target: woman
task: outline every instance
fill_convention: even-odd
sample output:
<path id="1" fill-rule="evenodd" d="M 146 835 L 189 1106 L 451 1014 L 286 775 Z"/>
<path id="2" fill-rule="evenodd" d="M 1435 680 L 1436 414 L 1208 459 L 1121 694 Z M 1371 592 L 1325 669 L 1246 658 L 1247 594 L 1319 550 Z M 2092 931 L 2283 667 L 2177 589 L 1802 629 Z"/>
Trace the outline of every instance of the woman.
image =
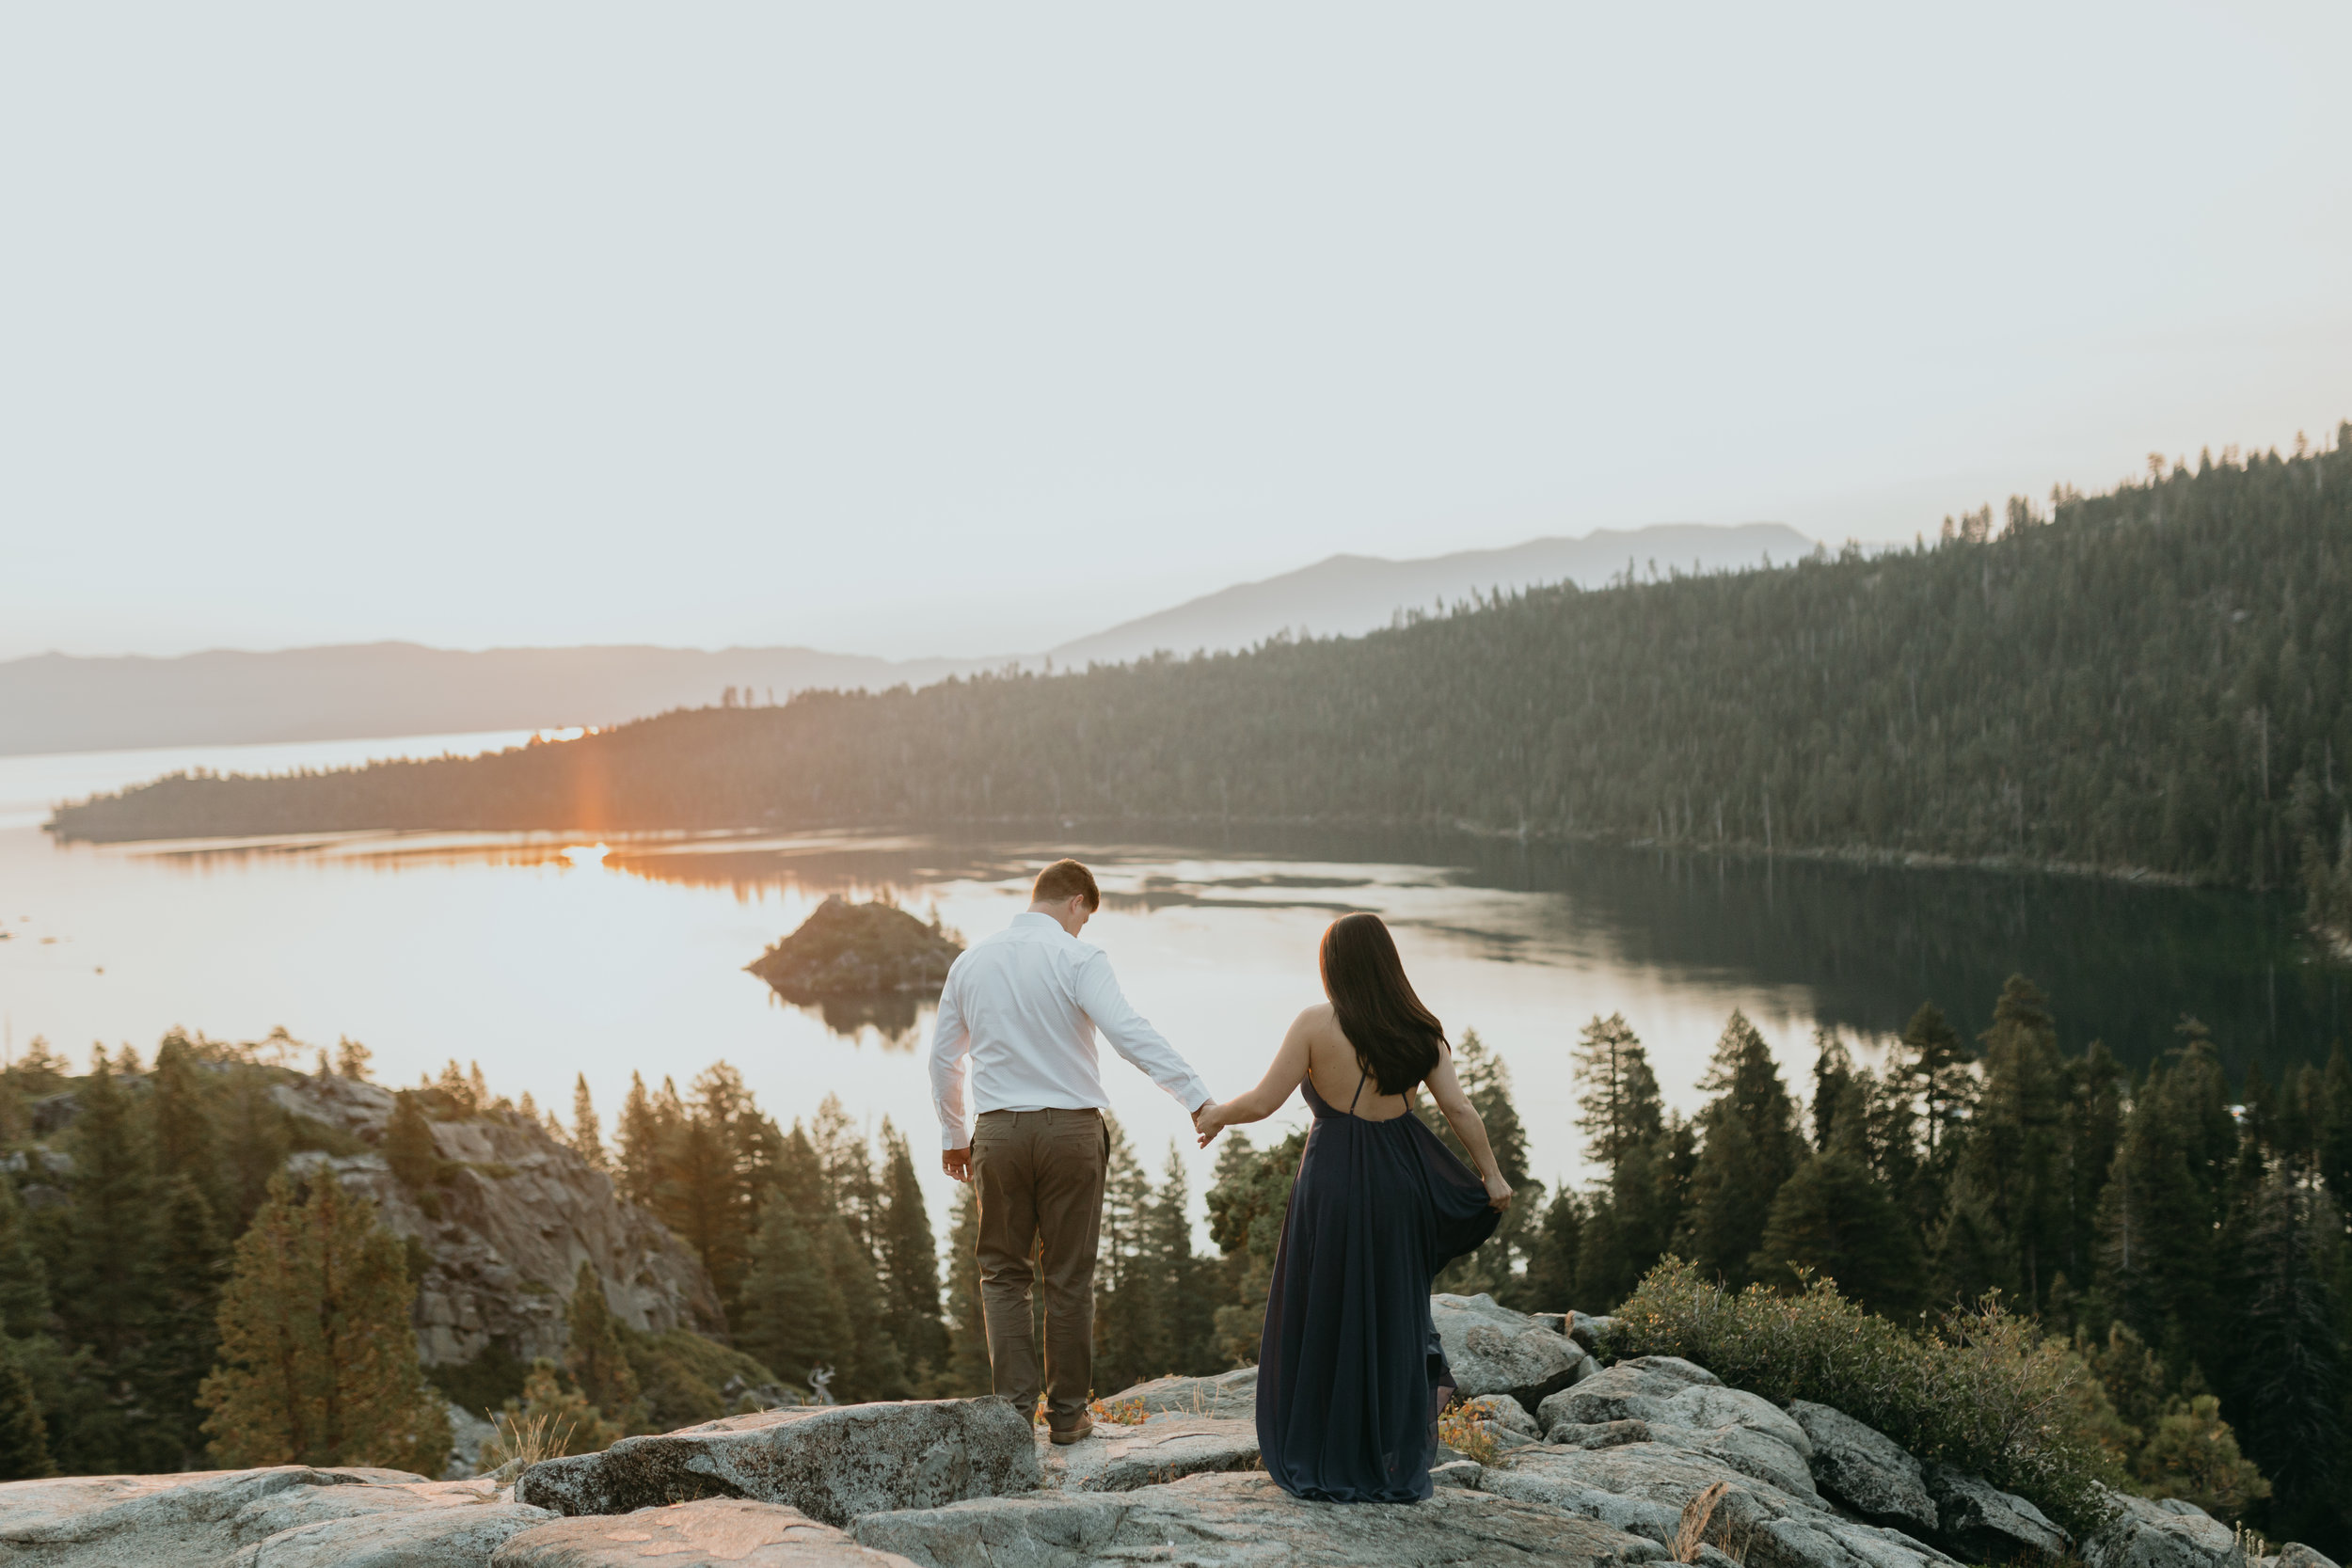
<path id="1" fill-rule="evenodd" d="M 1293 1496 L 1334 1501 L 1414 1502 L 1430 1497 L 1438 1418 L 1455 1390 L 1429 1314 L 1429 1285 L 1447 1261 L 1474 1248 L 1492 1233 L 1511 1198 L 1479 1117 L 1458 1085 L 1442 1026 L 1415 995 L 1385 924 L 1368 912 L 1338 919 L 1324 935 L 1319 960 L 1327 1002 L 1300 1013 L 1258 1087 L 1229 1101 L 1204 1108 L 1196 1119 L 1203 1148 L 1223 1127 L 1265 1119 L 1301 1087 L 1313 1115 L 1276 1256 L 1263 1332 L 1256 1419 L 1265 1471 Z M 1413 1091 L 1423 1083 L 1483 1175 L 1483 1184 L 1414 1116 Z"/>

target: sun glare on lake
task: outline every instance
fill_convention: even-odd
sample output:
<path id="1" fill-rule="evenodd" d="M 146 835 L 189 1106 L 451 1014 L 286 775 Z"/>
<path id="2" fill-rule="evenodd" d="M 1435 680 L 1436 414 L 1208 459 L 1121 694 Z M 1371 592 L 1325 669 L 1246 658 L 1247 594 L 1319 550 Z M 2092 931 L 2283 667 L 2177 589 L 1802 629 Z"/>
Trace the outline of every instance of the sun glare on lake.
<path id="1" fill-rule="evenodd" d="M 572 867 L 586 868 L 603 864 L 609 853 L 609 847 L 603 841 L 589 845 L 569 846 L 561 851 L 563 857 Z"/>

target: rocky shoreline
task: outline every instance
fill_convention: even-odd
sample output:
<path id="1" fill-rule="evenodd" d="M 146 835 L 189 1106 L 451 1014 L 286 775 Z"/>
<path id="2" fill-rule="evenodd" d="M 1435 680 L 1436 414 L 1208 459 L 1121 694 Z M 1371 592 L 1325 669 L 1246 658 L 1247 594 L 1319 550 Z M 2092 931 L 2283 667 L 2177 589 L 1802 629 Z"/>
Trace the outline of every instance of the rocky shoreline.
<path id="1" fill-rule="evenodd" d="M 1432 1307 L 1470 1411 L 1453 1433 L 1484 1459 L 1442 1451 L 1433 1498 L 1420 1505 L 1331 1505 L 1291 1498 L 1261 1471 L 1253 1418 L 1255 1370 L 1151 1382 L 1110 1398 L 1092 1438 L 1055 1449 L 1009 1403 L 991 1398 L 778 1409 L 732 1418 L 532 1466 L 505 1490 L 490 1480 L 437 1482 L 394 1471 L 295 1466 L 183 1475 L 73 1478 L 0 1484 L 0 1559 L 45 1568 L 130 1568 L 210 1561 L 247 1568 L 693 1568 L 724 1563 L 773 1568 L 1098 1568 L 1145 1561 L 1214 1568 L 1426 1568 L 1501 1563 L 1599 1568 L 1674 1560 L 1721 1568 L 1959 1568 L 1959 1564 L 2084 1562 L 2090 1568 L 2335 1568 L 2299 1544 L 2249 1560 L 2244 1537 L 2187 1503 L 2115 1497 L 2112 1518 L 2094 1538 L 2077 1543 L 2029 1501 L 1908 1453 L 1860 1420 L 1801 1400 L 1785 1408 L 1673 1356 L 1602 1363 L 1607 1320 L 1515 1314 L 1482 1297 L 1438 1296 Z"/>

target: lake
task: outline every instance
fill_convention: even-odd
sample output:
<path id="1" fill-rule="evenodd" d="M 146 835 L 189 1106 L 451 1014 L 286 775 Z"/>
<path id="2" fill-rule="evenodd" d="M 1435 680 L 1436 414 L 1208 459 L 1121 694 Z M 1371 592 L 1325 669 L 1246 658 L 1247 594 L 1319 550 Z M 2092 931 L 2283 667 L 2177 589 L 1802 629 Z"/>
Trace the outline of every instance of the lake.
<path id="1" fill-rule="evenodd" d="M 494 1089 L 568 1113 L 575 1073 L 585 1073 L 608 1129 L 633 1070 L 686 1085 L 713 1060 L 735 1063 L 768 1111 L 788 1124 L 832 1093 L 871 1125 L 887 1116 L 924 1151 L 936 1146 L 922 1053 L 930 1007 L 860 1022 L 785 1005 L 742 968 L 829 895 L 890 896 L 976 939 L 1017 913 L 1036 865 L 1069 851 L 1095 866 L 1106 905 L 1086 934 L 1108 951 L 1131 997 L 1224 1096 L 1253 1084 L 1295 1010 L 1318 998 L 1314 945 L 1336 913 L 1369 908 L 1391 923 L 1421 994 L 1455 1033 L 1473 1029 L 1508 1062 L 1540 1179 L 1580 1178 L 1570 1046 L 1588 1017 L 1621 1010 L 1645 1040 L 1669 1101 L 1689 1109 L 1714 1040 L 1734 1007 L 1756 1022 L 1802 1094 L 1818 1028 L 1835 1029 L 1867 1061 L 1927 997 L 1973 1035 L 2009 973 L 2027 973 L 2048 990 L 2070 1048 L 2102 1036 L 2127 1062 L 2145 1064 L 2188 1012 L 2211 1024 L 2233 1069 L 2321 1056 L 2341 1032 L 2351 973 L 2312 960 L 2288 902 L 2249 895 L 2058 877 L 1687 856 L 1428 833 L 1234 831 L 1231 835 L 981 841 L 949 835 L 653 836 L 592 843 L 552 834 L 388 833 L 123 846 L 54 845 L 39 827 L 51 802 L 185 768 L 266 771 L 516 744 L 501 734 L 0 759 L 0 1042 L 12 1057 L 38 1035 L 79 1060 L 94 1041 L 150 1052 L 168 1027 L 255 1040 L 279 1025 L 315 1047 L 350 1036 L 372 1048 L 378 1080 L 405 1085 L 453 1060 L 480 1063 Z M 1199 1201 L 1216 1152 L 1194 1149 L 1184 1114 L 1115 1057 L 1104 1069 L 1115 1110 L 1151 1169 L 1178 1140 Z M 935 1225 L 949 1185 L 924 1159 Z M 1267 1132 L 1304 1120 L 1297 1101 Z"/>

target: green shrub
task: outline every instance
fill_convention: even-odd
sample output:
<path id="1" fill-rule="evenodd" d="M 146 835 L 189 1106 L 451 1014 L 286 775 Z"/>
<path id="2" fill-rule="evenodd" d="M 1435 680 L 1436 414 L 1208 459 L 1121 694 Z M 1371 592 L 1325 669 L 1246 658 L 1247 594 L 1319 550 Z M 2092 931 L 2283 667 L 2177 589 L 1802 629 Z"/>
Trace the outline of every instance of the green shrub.
<path id="1" fill-rule="evenodd" d="M 732 1379 L 739 1378 L 749 1386 L 771 1384 L 797 1391 L 797 1386 L 780 1378 L 755 1358 L 685 1328 L 675 1328 L 658 1334 L 645 1334 L 616 1323 L 625 1354 L 640 1386 L 644 1404 L 644 1432 L 660 1433 L 738 1413 L 736 1405 L 720 1392 Z"/>
<path id="2" fill-rule="evenodd" d="M 1695 1268 L 1671 1256 L 1653 1269 L 1613 1315 L 1616 1327 L 1605 1349 L 1614 1358 L 1667 1354 L 1697 1362 L 1728 1383 L 1779 1402 L 1800 1398 L 1835 1407 L 1876 1428 L 1923 1460 L 1937 1460 L 2030 1499 L 2081 1539 L 2096 1531 L 2110 1509 L 2096 1485 L 2122 1480 L 2092 1435 L 2077 1429 L 2074 1390 L 2088 1373 L 2070 1348 L 2043 1338 L 2035 1324 L 2003 1310 L 1996 1296 L 1915 1334 L 1845 1299 L 1831 1280 L 1807 1278 L 1799 1293 L 1782 1296 L 1759 1285 L 1736 1294 L 1702 1278 Z"/>

